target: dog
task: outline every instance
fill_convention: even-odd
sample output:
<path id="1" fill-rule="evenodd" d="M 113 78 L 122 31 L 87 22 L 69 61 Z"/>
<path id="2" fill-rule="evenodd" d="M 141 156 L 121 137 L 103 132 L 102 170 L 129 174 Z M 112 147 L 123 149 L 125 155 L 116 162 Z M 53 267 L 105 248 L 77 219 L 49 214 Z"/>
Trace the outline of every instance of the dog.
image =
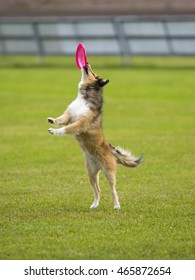
<path id="1" fill-rule="evenodd" d="M 94 191 L 94 200 L 90 208 L 97 208 L 99 204 L 100 199 L 99 172 L 102 171 L 105 175 L 111 188 L 114 205 L 114 209 L 120 209 L 119 201 L 116 189 L 116 173 L 117 163 L 127 167 L 137 167 L 142 162 L 143 158 L 142 156 L 138 157 L 134 157 L 130 152 L 125 150 L 120 147 L 114 147 L 105 140 L 102 129 L 103 87 L 109 83 L 109 80 L 101 78 L 94 73 L 90 65 L 88 63 L 87 66 L 81 69 L 82 74 L 81 76 L 81 80 L 78 85 L 78 96 L 67 108 L 62 116 L 55 118 L 49 117 L 48 121 L 50 124 L 63 127 L 57 128 L 48 128 L 49 133 L 53 135 L 64 135 L 69 134 L 73 135 L 82 149 L 85 159 L 86 167 L 89 179 Z"/>

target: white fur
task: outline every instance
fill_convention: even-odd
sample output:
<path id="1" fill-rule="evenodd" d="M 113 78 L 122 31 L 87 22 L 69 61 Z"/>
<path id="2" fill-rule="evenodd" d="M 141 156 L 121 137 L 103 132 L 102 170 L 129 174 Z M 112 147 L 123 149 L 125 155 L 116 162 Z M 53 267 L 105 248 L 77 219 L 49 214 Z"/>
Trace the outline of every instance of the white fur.
<path id="1" fill-rule="evenodd" d="M 95 198 L 93 203 L 90 207 L 90 209 L 94 209 L 98 207 L 99 205 L 99 200 L 96 198 Z"/>
<path id="2" fill-rule="evenodd" d="M 80 87 L 82 82 L 84 82 L 85 78 L 85 71 L 83 67 L 81 70 L 81 80 L 79 84 L 79 89 Z"/>
<path id="3" fill-rule="evenodd" d="M 61 127 L 63 128 L 53 129 L 55 128 L 49 128 L 48 130 L 50 134 L 59 136 L 63 136 L 65 133 L 65 127 Z"/>
<path id="4" fill-rule="evenodd" d="M 89 110 L 89 108 L 85 101 L 80 95 L 79 93 L 78 96 L 68 107 L 71 117 L 75 118 L 81 116 L 86 116 L 88 114 Z"/>
<path id="5" fill-rule="evenodd" d="M 116 149 L 117 150 L 122 154 L 131 158 L 131 160 L 136 160 L 136 157 L 133 156 L 131 152 L 124 149 L 119 146 L 117 146 Z"/>

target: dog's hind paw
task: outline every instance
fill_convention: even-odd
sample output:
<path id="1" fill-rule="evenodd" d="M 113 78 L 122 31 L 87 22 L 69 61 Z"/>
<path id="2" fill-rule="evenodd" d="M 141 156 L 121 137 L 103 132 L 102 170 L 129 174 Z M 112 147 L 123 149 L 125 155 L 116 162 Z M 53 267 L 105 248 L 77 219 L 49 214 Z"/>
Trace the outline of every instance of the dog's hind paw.
<path id="1" fill-rule="evenodd" d="M 120 210 L 120 205 L 119 204 L 114 206 L 114 210 Z"/>
<path id="2" fill-rule="evenodd" d="M 94 209 L 98 207 L 98 204 L 94 204 L 94 202 L 90 207 L 90 209 Z"/>

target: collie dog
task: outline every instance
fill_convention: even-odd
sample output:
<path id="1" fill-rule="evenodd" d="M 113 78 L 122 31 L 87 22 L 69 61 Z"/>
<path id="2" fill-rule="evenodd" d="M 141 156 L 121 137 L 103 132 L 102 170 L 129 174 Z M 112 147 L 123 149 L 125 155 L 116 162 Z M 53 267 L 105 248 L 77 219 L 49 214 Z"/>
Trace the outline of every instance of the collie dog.
<path id="1" fill-rule="evenodd" d="M 97 208 L 100 200 L 99 171 L 103 171 L 108 181 L 111 188 L 114 205 L 114 209 L 120 209 L 119 199 L 116 190 L 116 172 L 117 164 L 121 164 L 127 167 L 137 167 L 142 161 L 142 156 L 136 158 L 128 151 L 126 151 L 119 147 L 115 147 L 108 143 L 106 141 L 103 135 L 102 128 L 102 123 L 103 87 L 109 83 L 109 80 L 98 77 L 92 70 L 91 66 L 89 64 L 81 69 L 82 74 L 81 79 L 78 85 L 78 96 L 67 108 L 62 116 L 55 118 L 48 117 L 48 122 L 53 125 L 62 126 L 62 127 L 56 129 L 52 128 L 47 129 L 53 135 L 64 135 L 69 134 L 73 135 L 79 144 L 84 154 L 88 176 L 94 191 L 94 200 L 90 208 Z"/>

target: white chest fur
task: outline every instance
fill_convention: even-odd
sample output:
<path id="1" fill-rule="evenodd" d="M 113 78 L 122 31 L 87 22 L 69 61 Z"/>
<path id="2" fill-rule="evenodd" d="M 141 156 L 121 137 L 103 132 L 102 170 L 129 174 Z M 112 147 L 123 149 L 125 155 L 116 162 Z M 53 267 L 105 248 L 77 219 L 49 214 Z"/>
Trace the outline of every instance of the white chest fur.
<path id="1" fill-rule="evenodd" d="M 81 116 L 86 116 L 89 111 L 89 109 L 88 105 L 87 105 L 85 100 L 79 96 L 68 106 L 68 108 L 70 113 L 73 118 Z"/>

